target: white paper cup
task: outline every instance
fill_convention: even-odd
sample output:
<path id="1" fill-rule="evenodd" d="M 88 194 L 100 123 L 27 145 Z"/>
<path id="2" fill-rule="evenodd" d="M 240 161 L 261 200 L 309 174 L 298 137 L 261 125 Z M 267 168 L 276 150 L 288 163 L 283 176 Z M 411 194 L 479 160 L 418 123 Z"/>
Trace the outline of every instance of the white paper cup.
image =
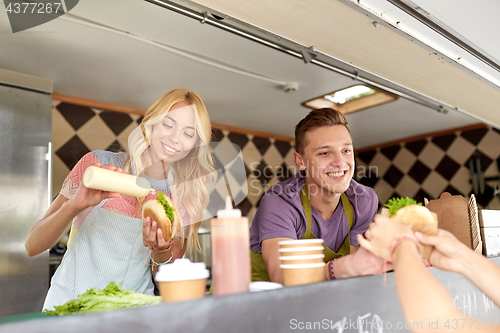
<path id="1" fill-rule="evenodd" d="M 206 292 L 206 281 L 209 275 L 209 271 L 207 270 L 204 262 L 193 263 L 188 259 L 176 259 L 173 264 L 161 265 L 155 276 L 155 280 L 158 282 L 160 294 L 163 302 L 173 302 L 190 300 L 204 297 Z"/>
<path id="2" fill-rule="evenodd" d="M 287 286 L 291 286 L 307 284 L 325 281 L 325 275 L 324 271 L 325 263 L 296 264 L 292 264 L 288 265 L 281 264 L 280 267 L 283 273 L 284 285 Z"/>
<path id="3" fill-rule="evenodd" d="M 321 246 L 318 246 L 314 247 L 309 247 L 287 248 L 280 248 L 279 251 L 279 255 L 282 256 L 293 256 L 312 255 L 323 254 L 323 247 Z"/>
<path id="4" fill-rule="evenodd" d="M 320 263 L 324 262 L 324 254 L 313 254 L 315 255 L 311 255 L 289 256 L 280 256 L 279 258 L 281 262 L 281 264 L 285 265 L 294 264 L 318 263 Z"/>
<path id="5" fill-rule="evenodd" d="M 279 247 L 282 248 L 301 247 L 322 246 L 323 244 L 323 240 L 321 239 L 301 239 L 297 240 L 287 240 L 278 242 Z"/>

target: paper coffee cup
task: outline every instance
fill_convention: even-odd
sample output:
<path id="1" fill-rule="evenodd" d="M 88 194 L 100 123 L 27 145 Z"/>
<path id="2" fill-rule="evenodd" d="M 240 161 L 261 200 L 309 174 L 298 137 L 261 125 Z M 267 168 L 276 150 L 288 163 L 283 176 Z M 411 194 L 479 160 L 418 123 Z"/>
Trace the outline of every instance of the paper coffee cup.
<path id="1" fill-rule="evenodd" d="M 159 270 L 155 276 L 155 280 L 158 282 L 160 294 L 163 302 L 173 302 L 190 300 L 204 297 L 206 292 L 206 281 L 209 275 L 209 271 L 207 270 L 204 262 L 193 263 L 188 259 L 176 259 L 173 264 L 163 265 L 159 266 Z"/>
<path id="2" fill-rule="evenodd" d="M 323 240 L 321 239 L 301 239 L 297 240 L 290 240 L 282 241 L 278 242 L 279 247 L 282 248 L 304 247 L 321 246 L 323 245 Z"/>
<path id="3" fill-rule="evenodd" d="M 324 254 L 314 254 L 316 255 L 312 255 L 290 256 L 280 256 L 279 258 L 281 262 L 281 264 L 287 265 L 292 264 L 301 264 L 316 263 L 320 263 L 324 262 Z"/>
<path id="4" fill-rule="evenodd" d="M 301 264 L 295 264 L 287 265 L 281 264 L 280 266 L 282 270 L 284 282 L 284 286 L 291 286 L 308 284 L 312 283 L 321 282 L 325 280 L 325 276 L 324 269 L 325 263 Z"/>
<path id="5" fill-rule="evenodd" d="M 279 251 L 280 256 L 295 256 L 310 255 L 314 255 L 323 254 L 323 247 L 319 246 L 315 246 L 317 247 L 309 247 L 287 248 L 280 248 Z"/>

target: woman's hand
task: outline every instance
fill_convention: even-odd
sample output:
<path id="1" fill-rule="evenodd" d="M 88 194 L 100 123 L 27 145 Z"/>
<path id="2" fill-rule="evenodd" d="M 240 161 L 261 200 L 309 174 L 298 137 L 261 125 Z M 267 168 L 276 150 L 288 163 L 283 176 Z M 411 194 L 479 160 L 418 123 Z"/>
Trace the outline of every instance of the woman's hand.
<path id="1" fill-rule="evenodd" d="M 387 217 L 377 214 L 374 219 L 374 222 L 370 224 L 369 229 L 364 234 L 364 238 L 362 235 L 358 235 L 358 241 L 361 246 L 375 255 L 383 259 L 387 259 L 389 254 L 388 252 L 392 242 L 395 237 L 401 237 L 415 239 L 415 236 L 410 226 L 394 221 Z"/>
<path id="2" fill-rule="evenodd" d="M 461 273 L 463 268 L 460 259 L 462 259 L 466 251 L 472 251 L 464 244 L 457 239 L 454 235 L 447 231 L 439 229 L 437 235 L 433 236 L 428 235 L 424 235 L 418 232 L 415 233 L 418 240 L 423 244 L 432 245 L 434 247 L 429 260 L 431 265 L 439 269 Z"/>
<path id="3" fill-rule="evenodd" d="M 80 211 L 84 210 L 88 207 L 97 205 L 103 200 L 107 198 L 116 198 L 120 196 L 120 193 L 99 190 L 87 188 L 82 182 L 79 187 L 73 198 L 69 200 L 68 204 L 70 204 L 75 210 Z M 121 173 L 127 173 L 126 171 L 116 166 L 104 165 L 98 163 L 93 165 L 102 168 Z"/>
<path id="4" fill-rule="evenodd" d="M 159 228 L 157 222 L 152 220 L 149 216 L 143 219 L 143 244 L 147 247 L 153 251 L 158 252 L 162 252 L 167 250 L 172 246 L 172 241 L 166 241 L 164 237 L 163 231 Z"/>

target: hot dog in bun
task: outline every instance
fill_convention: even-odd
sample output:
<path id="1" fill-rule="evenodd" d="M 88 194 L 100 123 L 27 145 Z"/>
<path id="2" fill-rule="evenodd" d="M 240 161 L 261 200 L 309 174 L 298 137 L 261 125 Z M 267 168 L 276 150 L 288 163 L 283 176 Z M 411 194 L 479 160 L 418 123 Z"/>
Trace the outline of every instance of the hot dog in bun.
<path id="1" fill-rule="evenodd" d="M 436 235 L 438 231 L 438 224 L 437 215 L 425 207 L 418 204 L 413 199 L 405 198 L 401 198 L 397 199 L 395 198 L 390 200 L 386 206 L 388 207 L 391 214 L 391 219 L 404 224 L 410 225 L 413 231 L 418 231 L 426 235 Z M 433 247 L 429 245 L 421 245 L 420 250 L 425 259 L 429 259 Z"/>
<path id="2" fill-rule="evenodd" d="M 168 195 L 164 195 L 162 192 L 158 192 L 157 200 L 150 200 L 143 205 L 142 214 L 143 219 L 147 217 L 150 217 L 152 221 L 156 221 L 158 225 L 158 228 L 162 230 L 165 240 L 167 241 L 171 240 L 175 236 L 179 229 L 179 218 L 172 199 Z"/>

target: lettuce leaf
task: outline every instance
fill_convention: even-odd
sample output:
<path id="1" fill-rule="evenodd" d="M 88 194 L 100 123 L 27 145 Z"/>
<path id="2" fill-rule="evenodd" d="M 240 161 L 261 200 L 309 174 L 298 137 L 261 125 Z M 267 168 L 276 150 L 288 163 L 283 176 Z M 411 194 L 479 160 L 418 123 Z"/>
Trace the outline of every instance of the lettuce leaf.
<path id="1" fill-rule="evenodd" d="M 405 206 L 412 205 L 422 205 L 422 203 L 417 203 L 415 200 L 408 197 L 404 198 L 400 197 L 402 198 L 393 198 L 389 200 L 387 204 L 384 205 L 389 209 L 391 217 L 394 216 L 399 209 Z"/>
<path id="2" fill-rule="evenodd" d="M 102 290 L 94 288 L 89 290 L 75 298 L 61 305 L 53 307 L 56 310 L 45 310 L 44 312 L 49 315 L 57 315 L 80 314 L 97 312 L 125 308 L 129 308 L 150 305 L 161 303 L 161 297 L 143 294 L 121 288 L 121 282 L 119 286 L 115 282 L 111 282 Z"/>
<path id="3" fill-rule="evenodd" d="M 175 220 L 174 219 L 174 213 L 173 213 L 175 209 L 169 205 L 163 193 L 159 191 L 158 194 L 157 199 L 163 206 L 167 216 L 170 220 L 171 221 Z"/>

